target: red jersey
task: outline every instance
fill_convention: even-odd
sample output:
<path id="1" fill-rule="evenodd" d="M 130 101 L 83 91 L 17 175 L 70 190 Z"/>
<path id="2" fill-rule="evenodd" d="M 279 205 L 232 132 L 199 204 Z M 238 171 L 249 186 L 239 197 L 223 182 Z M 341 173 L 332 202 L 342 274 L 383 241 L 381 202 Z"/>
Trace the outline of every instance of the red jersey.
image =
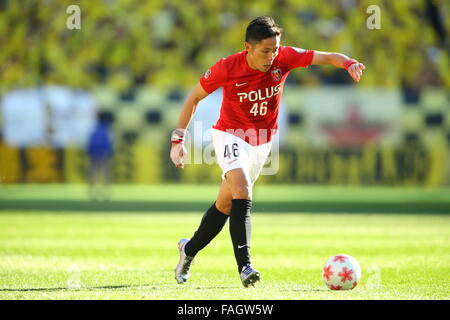
<path id="1" fill-rule="evenodd" d="M 299 67 L 307 67 L 311 65 L 314 54 L 314 50 L 305 50 L 293 47 L 280 46 L 278 53 L 269 71 L 265 72 L 252 69 L 248 66 L 246 59 L 247 52 L 243 51 L 221 59 L 205 73 L 200 80 L 200 84 L 207 93 L 211 93 L 220 87 L 223 87 L 223 97 L 219 120 L 213 128 L 231 133 L 243 139 L 251 145 L 259 145 L 271 141 L 272 135 L 276 133 L 278 126 L 278 112 L 285 80 L 292 69 Z"/>

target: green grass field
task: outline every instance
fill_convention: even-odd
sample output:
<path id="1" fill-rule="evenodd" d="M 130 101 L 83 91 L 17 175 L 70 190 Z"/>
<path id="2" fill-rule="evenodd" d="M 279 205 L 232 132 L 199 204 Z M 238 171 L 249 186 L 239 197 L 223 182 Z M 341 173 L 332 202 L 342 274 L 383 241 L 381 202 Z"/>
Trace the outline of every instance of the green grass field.
<path id="1" fill-rule="evenodd" d="M 255 201 L 261 204 L 253 213 L 252 262 L 262 273 L 263 281 L 256 289 L 245 289 L 241 286 L 236 268 L 227 225 L 219 236 L 198 255 L 193 266 L 190 281 L 184 285 L 177 285 L 173 277 L 173 270 L 178 260 L 177 241 L 183 237 L 190 237 L 197 227 L 203 213 L 195 208 L 212 202 L 218 187 L 204 186 L 177 186 L 180 197 L 176 203 L 168 186 L 140 187 L 115 186 L 112 202 L 103 206 L 87 201 L 83 186 L 1 186 L 0 194 L 0 299 L 259 299 L 450 299 L 450 215 L 448 214 L 450 195 L 449 189 L 345 188 L 279 186 L 262 186 L 255 191 Z M 321 269 L 328 258 L 339 253 L 345 253 L 353 256 L 361 263 L 363 274 L 360 284 L 352 291 L 329 291 L 321 281 Z M 421 212 L 408 214 L 405 205 L 410 202 L 420 204 Z M 292 206 L 308 202 L 311 212 L 303 210 L 293 211 Z M 79 210 L 80 206 L 97 206 L 95 211 Z M 327 209 L 338 203 L 345 203 L 335 212 Z M 343 212 L 353 199 L 356 209 Z M 177 210 L 177 205 L 195 204 L 184 210 Z M 373 212 L 377 205 L 383 209 L 382 213 Z M 167 210 L 159 210 L 165 201 Z M 72 206 L 65 207 L 60 203 L 67 203 Z M 139 203 L 137 210 L 132 203 Z M 388 213 L 389 203 L 393 209 Z"/>

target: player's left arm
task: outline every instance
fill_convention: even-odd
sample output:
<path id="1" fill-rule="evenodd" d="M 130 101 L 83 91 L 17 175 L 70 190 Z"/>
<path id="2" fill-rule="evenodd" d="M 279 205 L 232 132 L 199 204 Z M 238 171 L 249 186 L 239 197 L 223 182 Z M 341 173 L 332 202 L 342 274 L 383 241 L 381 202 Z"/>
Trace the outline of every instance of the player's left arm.
<path id="1" fill-rule="evenodd" d="M 354 59 L 352 59 L 343 54 L 339 53 L 323 52 L 315 50 L 311 65 L 318 65 L 331 64 L 339 68 L 345 68 L 353 79 L 357 82 L 359 82 L 361 75 L 362 77 L 362 72 L 365 68 L 364 64 L 361 63 Z"/>

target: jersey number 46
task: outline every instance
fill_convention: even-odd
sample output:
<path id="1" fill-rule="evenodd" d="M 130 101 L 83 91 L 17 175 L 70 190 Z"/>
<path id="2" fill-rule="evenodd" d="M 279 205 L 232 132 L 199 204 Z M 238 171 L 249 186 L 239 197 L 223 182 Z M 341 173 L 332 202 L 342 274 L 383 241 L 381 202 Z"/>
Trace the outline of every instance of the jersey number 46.
<path id="1" fill-rule="evenodd" d="M 250 113 L 254 115 L 255 116 L 265 116 L 267 113 L 267 101 L 264 101 L 259 104 L 260 103 L 255 103 L 250 110 Z"/>

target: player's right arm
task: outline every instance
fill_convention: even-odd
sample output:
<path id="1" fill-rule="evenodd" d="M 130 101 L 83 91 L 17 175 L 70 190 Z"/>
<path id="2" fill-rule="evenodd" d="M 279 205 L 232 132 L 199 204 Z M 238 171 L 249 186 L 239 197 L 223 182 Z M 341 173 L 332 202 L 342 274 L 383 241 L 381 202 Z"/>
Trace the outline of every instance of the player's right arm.
<path id="1" fill-rule="evenodd" d="M 175 166 L 182 168 L 184 167 L 184 159 L 187 155 L 187 151 L 184 145 L 184 140 L 186 131 L 194 115 L 197 108 L 199 102 L 207 96 L 210 95 L 203 88 L 199 82 L 197 85 L 189 95 L 183 105 L 179 118 L 178 122 L 177 127 L 172 133 L 171 140 L 172 145 L 171 148 L 170 157 Z"/>
<path id="2" fill-rule="evenodd" d="M 187 154 L 187 150 L 184 146 L 184 140 L 186 131 L 194 115 L 199 102 L 207 96 L 225 83 L 226 77 L 226 71 L 224 65 L 224 59 L 220 59 L 216 64 L 206 71 L 193 91 L 189 95 L 184 104 L 180 115 L 177 127 L 178 128 L 173 131 L 171 140 L 172 144 L 170 156 L 174 164 L 178 167 L 183 168 L 184 166 L 184 159 Z"/>
<path id="3" fill-rule="evenodd" d="M 195 113 L 197 107 L 199 102 L 207 96 L 210 95 L 203 88 L 199 82 L 197 85 L 189 95 L 184 104 L 179 117 L 177 128 L 185 130 L 187 129 L 192 118 Z"/>

